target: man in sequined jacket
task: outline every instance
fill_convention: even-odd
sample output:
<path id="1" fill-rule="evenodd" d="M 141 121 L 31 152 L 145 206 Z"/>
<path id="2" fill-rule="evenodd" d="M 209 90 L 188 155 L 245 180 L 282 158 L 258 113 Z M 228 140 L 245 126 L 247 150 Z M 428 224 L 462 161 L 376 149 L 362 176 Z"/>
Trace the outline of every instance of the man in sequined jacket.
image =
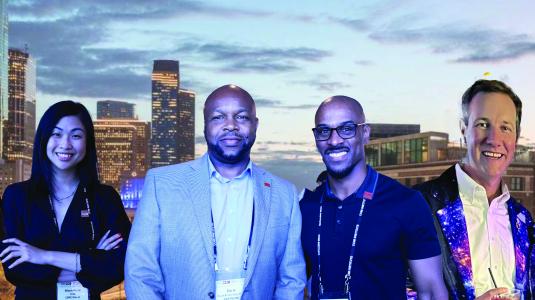
<path id="1" fill-rule="evenodd" d="M 466 155 L 462 161 L 446 170 L 440 177 L 417 186 L 430 205 L 442 250 L 444 278 L 449 290 L 451 299 L 491 299 L 496 295 L 515 289 L 520 290 L 524 295 L 524 299 L 532 299 L 535 282 L 532 277 L 535 271 L 533 251 L 534 237 L 534 224 L 530 212 L 510 195 L 504 176 L 515 155 L 516 144 L 520 133 L 522 103 L 518 96 L 504 83 L 496 80 L 478 80 L 463 94 L 461 129 L 467 149 Z"/>

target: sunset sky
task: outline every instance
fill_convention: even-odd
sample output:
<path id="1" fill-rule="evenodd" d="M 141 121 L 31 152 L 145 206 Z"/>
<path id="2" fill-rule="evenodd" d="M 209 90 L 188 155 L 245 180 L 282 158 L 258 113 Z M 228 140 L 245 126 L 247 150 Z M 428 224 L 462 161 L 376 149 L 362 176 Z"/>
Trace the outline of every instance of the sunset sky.
<path id="1" fill-rule="evenodd" d="M 38 119 L 50 104 L 65 99 L 80 101 L 95 113 L 97 100 L 112 99 L 135 103 L 140 119 L 150 120 L 151 68 L 154 59 L 180 60 L 181 87 L 197 91 L 196 134 L 199 138 L 198 155 L 202 154 L 202 105 L 209 92 L 220 85 L 234 83 L 248 90 L 256 100 L 260 125 L 253 157 L 277 173 L 288 176 L 299 186 L 309 185 L 321 167 L 312 142 L 313 115 L 318 104 L 329 95 L 342 94 L 353 97 L 362 102 L 369 122 L 421 124 L 422 131 L 438 131 L 450 133 L 450 140 L 459 140 L 458 122 L 460 98 L 465 89 L 486 72 L 492 73 L 486 78 L 503 80 L 511 86 L 524 102 L 521 144 L 535 143 L 535 4 L 532 0 L 508 1 L 180 1 L 145 1 L 73 0 L 21 1 L 9 0 L 9 46 L 23 48 L 26 43 L 36 61 L 38 81 L 37 109 Z"/>

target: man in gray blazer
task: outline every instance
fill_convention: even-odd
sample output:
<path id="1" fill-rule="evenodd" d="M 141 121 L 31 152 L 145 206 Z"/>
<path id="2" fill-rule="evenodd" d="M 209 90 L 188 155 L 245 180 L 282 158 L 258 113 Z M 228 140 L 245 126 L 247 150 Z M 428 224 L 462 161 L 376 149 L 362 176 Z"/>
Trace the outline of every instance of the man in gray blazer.
<path id="1" fill-rule="evenodd" d="M 250 150 L 255 140 L 258 123 L 254 101 L 248 92 L 234 85 L 225 85 L 213 91 L 206 100 L 204 108 L 204 132 L 209 152 L 195 161 L 150 170 L 146 176 L 143 197 L 139 204 L 128 244 L 125 272 L 125 286 L 128 299 L 296 299 L 302 300 L 305 281 L 305 265 L 300 238 L 301 228 L 301 216 L 298 204 L 298 193 L 292 184 L 267 172 L 250 161 Z"/>

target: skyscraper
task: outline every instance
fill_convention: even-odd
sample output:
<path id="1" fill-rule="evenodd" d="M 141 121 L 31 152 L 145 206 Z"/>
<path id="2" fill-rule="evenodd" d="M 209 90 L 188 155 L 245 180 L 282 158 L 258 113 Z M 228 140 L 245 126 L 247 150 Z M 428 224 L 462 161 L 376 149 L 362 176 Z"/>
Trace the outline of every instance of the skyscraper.
<path id="1" fill-rule="evenodd" d="M 107 100 L 102 101 L 97 101 L 97 119 L 137 119 L 134 112 L 135 110 L 135 104 L 130 103 L 121 101 Z"/>
<path id="2" fill-rule="evenodd" d="M 8 117 L 5 123 L 4 140 L 4 156 L 6 160 L 11 161 L 19 159 L 26 161 L 31 162 L 33 147 L 33 140 L 35 133 L 36 80 L 36 69 L 32 58 L 26 50 L 24 51 L 17 49 L 9 49 L 9 74 L 8 89 L 9 93 L 8 100 Z"/>
<path id="3" fill-rule="evenodd" d="M 179 62 L 174 60 L 154 60 L 152 76 L 152 118 L 151 141 L 151 167 L 163 166 L 179 162 L 178 149 L 179 149 L 178 122 L 178 118 L 179 114 L 178 110 L 179 72 Z"/>
<path id="4" fill-rule="evenodd" d="M 7 117 L 8 101 L 8 26 L 7 5 L 7 1 L 0 1 L 0 159 L 4 157 L 3 152 L 4 146 L 3 148 L 4 123 Z"/>
<path id="5" fill-rule="evenodd" d="M 94 121 L 95 134 L 100 178 L 102 183 L 112 185 L 118 192 L 122 182 L 129 177 L 143 176 L 148 168 L 147 157 L 149 126 L 148 122 L 132 119 L 98 119 Z"/>
<path id="6" fill-rule="evenodd" d="M 178 124 L 178 159 L 180 163 L 194 159 L 195 139 L 194 135 L 195 131 L 195 92 L 189 90 L 179 89 L 178 106 L 179 115 Z"/>

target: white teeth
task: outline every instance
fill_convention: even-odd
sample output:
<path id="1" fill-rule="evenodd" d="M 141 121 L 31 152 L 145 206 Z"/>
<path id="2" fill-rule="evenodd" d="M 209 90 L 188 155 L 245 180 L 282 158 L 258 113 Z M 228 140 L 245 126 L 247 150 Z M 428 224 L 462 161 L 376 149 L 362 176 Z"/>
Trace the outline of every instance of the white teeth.
<path id="1" fill-rule="evenodd" d="M 72 154 L 64 153 L 56 153 L 59 158 L 66 159 L 72 157 Z"/>
<path id="2" fill-rule="evenodd" d="M 504 155 L 502 154 L 493 152 L 485 151 L 483 153 L 484 156 L 494 158 L 500 158 Z"/>
<path id="3" fill-rule="evenodd" d="M 328 154 L 331 157 L 340 157 L 347 154 L 347 151 L 343 151 L 341 152 L 332 152 Z"/>

